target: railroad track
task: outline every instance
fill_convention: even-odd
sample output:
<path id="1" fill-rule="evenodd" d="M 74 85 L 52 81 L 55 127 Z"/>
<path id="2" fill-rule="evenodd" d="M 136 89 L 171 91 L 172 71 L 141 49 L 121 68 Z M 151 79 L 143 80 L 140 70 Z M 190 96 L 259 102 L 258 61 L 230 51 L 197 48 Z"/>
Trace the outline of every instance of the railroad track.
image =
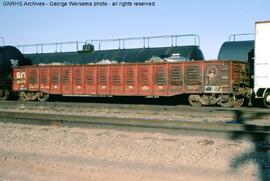
<path id="1" fill-rule="evenodd" d="M 25 108 L 42 107 L 43 109 L 64 108 L 69 108 L 90 109 L 88 110 L 95 108 L 99 109 L 106 108 L 131 109 L 129 110 L 145 110 L 168 111 L 186 111 L 195 112 L 193 111 L 200 112 L 225 112 L 241 110 L 250 113 L 270 113 L 269 109 L 265 108 L 244 107 L 242 108 L 225 108 L 216 106 L 196 107 L 192 107 L 188 105 L 163 105 L 141 104 L 129 104 L 107 103 L 100 103 L 78 102 L 48 102 L 26 101 L 2 101 L 0 104 L 0 108 L 14 108 L 18 107 Z"/>
<path id="2" fill-rule="evenodd" d="M 249 108 L 231 108 L 209 107 L 196 108 L 185 105 L 175 106 L 153 105 L 141 105 L 93 103 L 69 102 L 29 102 L 8 101 L 0 103 L 0 121 L 3 122 L 28 124 L 49 125 L 81 127 L 98 127 L 103 126 L 124 129 L 145 129 L 148 131 L 163 131 L 176 132 L 187 131 L 221 133 L 231 134 L 235 133 L 244 134 L 259 134 L 268 135 L 270 131 L 270 114 L 269 109 Z"/>
<path id="3" fill-rule="evenodd" d="M 203 121 L 218 122 L 230 122 L 244 119 L 244 120 L 250 124 L 260 124 L 268 125 L 270 118 L 270 113 L 269 109 L 257 108 L 230 108 L 210 107 L 206 107 L 196 108 L 186 105 L 173 106 L 155 105 L 149 105 L 119 104 L 93 103 L 69 102 L 29 102 L 9 101 L 1 102 L 0 107 L 0 111 L 10 111 L 40 113 L 70 114 L 79 115 L 77 116 L 86 115 L 97 115 L 101 117 L 134 118 L 138 118 L 142 119 L 153 120 L 158 119 L 163 120 L 194 121 L 199 122 Z"/>
<path id="4" fill-rule="evenodd" d="M 0 122 L 9 123 L 15 123 L 37 125 L 52 125 L 56 126 L 79 127 L 104 127 L 121 129 L 125 128 L 130 130 L 139 129 L 150 131 L 174 132 L 179 133 L 183 131 L 188 131 L 197 132 L 204 133 L 202 132 L 213 133 L 223 133 L 227 134 L 260 135 L 265 137 L 270 135 L 270 126 L 262 125 L 256 125 L 241 123 L 232 122 L 230 123 L 191 122 L 189 121 L 175 121 L 153 120 L 138 119 L 124 118 L 102 117 L 96 116 L 87 116 L 69 115 L 45 113 L 34 113 L 24 112 L 0 111 Z"/>

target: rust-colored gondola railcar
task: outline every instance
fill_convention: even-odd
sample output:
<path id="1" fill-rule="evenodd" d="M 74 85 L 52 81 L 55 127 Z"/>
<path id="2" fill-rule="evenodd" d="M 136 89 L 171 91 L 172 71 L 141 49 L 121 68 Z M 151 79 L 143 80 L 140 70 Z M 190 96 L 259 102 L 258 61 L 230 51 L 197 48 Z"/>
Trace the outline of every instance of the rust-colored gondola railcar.
<path id="1" fill-rule="evenodd" d="M 157 63 L 112 64 L 78 65 L 52 65 L 24 66 L 13 69 L 13 91 L 18 93 L 21 100 L 35 100 L 46 101 L 50 94 L 54 94 L 68 96 L 151 96 L 155 97 L 164 96 L 172 96 L 184 94 L 189 95 L 189 103 L 194 106 L 218 104 L 222 106 L 240 106 L 244 104 L 251 94 L 250 82 L 246 63 L 231 61 L 214 61 L 192 61 L 172 63 L 167 62 Z"/>

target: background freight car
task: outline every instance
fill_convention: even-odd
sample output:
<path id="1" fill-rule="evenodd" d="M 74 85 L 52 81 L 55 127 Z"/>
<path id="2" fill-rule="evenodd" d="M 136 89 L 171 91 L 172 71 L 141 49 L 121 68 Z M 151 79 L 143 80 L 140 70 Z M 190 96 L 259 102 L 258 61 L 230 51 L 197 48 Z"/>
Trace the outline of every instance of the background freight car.
<path id="1" fill-rule="evenodd" d="M 0 101 L 6 100 L 11 92 L 12 80 L 12 68 L 15 67 L 23 65 L 28 65 L 29 63 L 25 61 L 24 57 L 18 49 L 12 46 L 3 46 L 1 47 L 0 48 Z"/>
<path id="2" fill-rule="evenodd" d="M 24 54 L 25 58 L 31 61 L 32 64 L 47 64 L 55 62 L 63 63 L 68 64 L 81 64 L 96 63 L 105 60 L 120 62 L 133 63 L 144 62 L 149 60 L 153 57 L 165 58 L 173 55 L 174 54 L 179 54 L 183 60 L 204 60 L 203 54 L 199 47 L 200 45 L 200 36 L 193 34 L 188 34 L 184 35 L 168 35 L 160 36 L 138 37 L 115 39 L 91 40 L 85 40 L 82 50 L 79 50 L 79 41 L 74 42 L 52 43 L 44 44 L 22 45 L 17 46 L 22 50 L 29 48 L 36 51 L 36 53 L 28 54 Z M 113 43 L 115 42 L 119 43 L 117 48 L 115 48 L 115 44 L 111 45 L 113 48 L 106 49 L 102 50 L 101 47 L 104 44 Z M 74 46 L 75 44 L 76 51 L 62 52 L 62 47 L 69 46 Z M 134 46 L 138 47 L 139 46 L 144 48 L 126 48 L 127 44 L 134 41 L 138 43 Z M 152 41 L 160 41 L 163 45 L 162 47 L 152 46 L 150 45 Z M 44 53 L 43 50 L 47 48 L 55 47 L 54 52 L 48 53 Z M 164 44 L 171 44 L 171 46 L 164 46 Z M 94 48 L 93 44 L 98 46 Z M 179 46 L 179 41 L 181 43 Z"/>

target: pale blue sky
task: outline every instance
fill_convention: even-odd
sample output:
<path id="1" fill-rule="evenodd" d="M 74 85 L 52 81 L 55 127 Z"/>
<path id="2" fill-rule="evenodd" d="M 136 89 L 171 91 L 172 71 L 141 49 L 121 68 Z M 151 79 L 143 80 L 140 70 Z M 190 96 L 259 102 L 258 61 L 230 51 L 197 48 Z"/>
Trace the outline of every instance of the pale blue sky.
<path id="1" fill-rule="evenodd" d="M 216 58 L 220 47 L 222 43 L 227 40 L 229 35 L 235 33 L 239 33 L 254 32 L 254 22 L 260 20 L 270 20 L 270 0 L 205 0 L 201 1 L 197 0 L 151 0 L 157 2 L 155 7 L 142 8 L 128 7 L 124 8 L 120 7 L 115 8 L 111 7 L 104 8 L 102 7 L 97 8 L 81 7 L 74 8 L 68 7 L 3 7 L 3 0 L 0 0 L 0 36 L 5 38 L 5 43 L 10 45 L 53 42 L 78 40 L 83 41 L 87 39 L 96 39 L 130 37 L 172 34 L 186 34 L 192 33 L 200 35 L 201 39 L 201 48 L 206 58 L 211 59 Z M 103 0 L 111 3 L 114 0 Z M 45 2 L 51 2 L 44 0 L 39 0 Z M 67 2 L 69 0 L 61 0 Z M 128 0 L 132 2 L 135 0 Z"/>

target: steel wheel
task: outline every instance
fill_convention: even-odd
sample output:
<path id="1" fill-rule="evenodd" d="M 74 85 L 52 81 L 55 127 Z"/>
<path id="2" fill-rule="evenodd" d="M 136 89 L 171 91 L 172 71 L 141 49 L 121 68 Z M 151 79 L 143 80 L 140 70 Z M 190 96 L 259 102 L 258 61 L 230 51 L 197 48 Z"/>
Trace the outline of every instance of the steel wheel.
<path id="1" fill-rule="evenodd" d="M 4 89 L 0 89 L 0 101 L 4 101 L 7 100 L 7 99 L 9 95 L 9 91 L 5 89 L 3 90 Z"/>
<path id="2" fill-rule="evenodd" d="M 266 92 L 264 97 L 263 100 L 263 106 L 269 108 L 270 108 L 270 92 Z"/>
<path id="3" fill-rule="evenodd" d="M 232 107 L 233 107 L 234 103 L 234 97 L 233 96 L 229 96 L 228 100 L 220 102 L 220 106 L 223 107 L 227 108 Z"/>
<path id="4" fill-rule="evenodd" d="M 221 106 L 224 107 L 228 107 L 226 108 L 231 107 L 239 107 L 243 106 L 245 102 L 245 98 L 244 97 L 238 98 L 234 97 L 236 96 L 230 95 L 232 96 L 229 96 L 228 100 L 220 103 Z"/>
<path id="5" fill-rule="evenodd" d="M 243 98 L 238 98 L 240 99 L 235 98 L 234 101 L 233 107 L 242 107 L 244 105 L 245 99 Z"/>
<path id="6" fill-rule="evenodd" d="M 29 99 L 26 94 L 25 92 L 20 92 L 19 95 L 19 100 L 22 101 L 28 101 Z"/>
<path id="7" fill-rule="evenodd" d="M 49 94 L 43 93 L 39 93 L 38 97 L 36 98 L 41 102 L 46 102 L 48 100 L 49 96 Z"/>
<path id="8" fill-rule="evenodd" d="M 199 100 L 198 97 L 199 99 L 199 95 L 189 95 L 188 100 L 190 105 L 194 107 L 198 107 L 202 106 L 202 104 Z"/>

